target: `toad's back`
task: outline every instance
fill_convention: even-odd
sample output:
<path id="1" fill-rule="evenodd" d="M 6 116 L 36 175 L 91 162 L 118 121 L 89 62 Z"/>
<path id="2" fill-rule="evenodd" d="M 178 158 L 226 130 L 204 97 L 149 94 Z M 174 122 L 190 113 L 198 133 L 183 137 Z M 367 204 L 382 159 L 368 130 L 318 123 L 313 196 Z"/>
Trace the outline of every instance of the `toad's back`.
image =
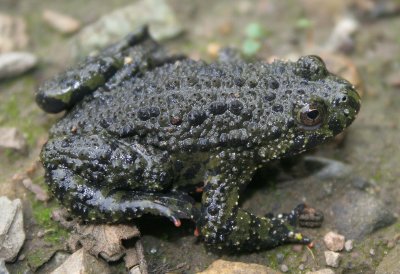
<path id="1" fill-rule="evenodd" d="M 280 127 L 286 127 L 293 123 L 292 112 L 293 105 L 309 99 L 309 94 L 321 93 L 328 97 L 330 83 L 325 79 L 315 82 L 295 74 L 295 63 L 277 61 L 271 64 L 261 63 L 228 62 L 208 64 L 191 60 L 183 60 L 171 64 L 167 64 L 124 82 L 112 90 L 100 89 L 77 106 L 51 130 L 53 134 L 60 135 L 73 134 L 107 133 L 119 138 L 127 138 L 131 141 L 171 150 L 182 149 L 186 150 L 209 149 L 224 145 L 234 146 L 246 143 L 253 145 L 260 142 L 258 133 L 276 135 Z"/>

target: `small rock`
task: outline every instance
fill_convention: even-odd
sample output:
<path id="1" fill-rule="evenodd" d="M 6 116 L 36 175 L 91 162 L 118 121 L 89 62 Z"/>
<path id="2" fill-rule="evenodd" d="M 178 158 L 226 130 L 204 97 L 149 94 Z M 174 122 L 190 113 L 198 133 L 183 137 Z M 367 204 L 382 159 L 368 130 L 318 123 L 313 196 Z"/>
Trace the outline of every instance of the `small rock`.
<path id="1" fill-rule="evenodd" d="M 305 269 L 305 265 L 304 264 L 300 264 L 298 267 L 299 270 L 303 271 Z"/>
<path id="2" fill-rule="evenodd" d="M 369 253 L 371 256 L 375 256 L 375 250 L 374 249 L 371 249 L 370 248 Z"/>
<path id="3" fill-rule="evenodd" d="M 399 261 L 400 255 L 400 247 L 398 244 L 394 249 L 390 250 L 390 251 L 383 259 L 378 266 L 375 273 L 378 274 L 394 274 L 399 273 L 400 265 L 400 259 Z"/>
<path id="4" fill-rule="evenodd" d="M 325 269 L 321 269 L 317 271 L 310 272 L 306 272 L 306 274 L 334 274 L 336 273 L 332 270 L 327 268 Z"/>
<path id="5" fill-rule="evenodd" d="M 16 128 L 0 128 L 0 152 L 5 149 L 12 149 L 21 152 L 25 150 L 26 146 L 26 141 L 22 133 Z"/>
<path id="6" fill-rule="evenodd" d="M 280 264 L 283 262 L 285 255 L 281 253 L 278 253 L 276 256 L 277 262 Z"/>
<path id="7" fill-rule="evenodd" d="M 0 79 L 4 79 L 17 76 L 22 74 L 30 70 L 36 66 L 37 60 L 36 56 L 30 53 L 26 52 L 10 52 L 6 53 L 0 54 Z"/>
<path id="8" fill-rule="evenodd" d="M 288 266 L 284 264 L 283 264 L 280 266 L 280 270 L 284 273 L 288 272 L 289 270 Z"/>
<path id="9" fill-rule="evenodd" d="M 211 57 L 214 59 L 216 59 L 218 56 L 218 54 L 221 48 L 221 45 L 217 43 L 209 43 L 207 46 L 207 52 L 210 56 Z"/>
<path id="10" fill-rule="evenodd" d="M 43 11 L 42 16 L 43 20 L 47 23 L 54 29 L 64 34 L 70 34 L 75 32 L 79 30 L 81 26 L 81 23 L 76 19 L 58 12 L 51 10 L 47 9 Z"/>
<path id="11" fill-rule="evenodd" d="M 5 261 L 2 259 L 0 259 L 0 274 L 9 274 L 9 273 L 5 265 Z"/>
<path id="12" fill-rule="evenodd" d="M 331 34 L 325 47 L 325 50 L 329 52 L 341 52 L 350 53 L 354 48 L 354 44 L 353 35 L 357 32 L 359 28 L 359 24 L 357 20 L 351 17 L 344 17 L 339 20 L 336 24 Z"/>
<path id="13" fill-rule="evenodd" d="M 325 255 L 326 265 L 333 267 L 338 267 L 340 262 L 340 254 L 336 252 L 330 251 L 325 251 L 324 253 Z"/>
<path id="14" fill-rule="evenodd" d="M 49 197 L 46 191 L 40 186 L 36 184 L 34 184 L 30 178 L 26 178 L 22 180 L 22 184 L 25 185 L 23 186 L 35 194 L 35 198 L 40 201 L 48 201 L 49 199 Z"/>
<path id="15" fill-rule="evenodd" d="M 207 269 L 202 272 L 197 273 L 200 274 L 229 274 L 233 273 L 238 274 L 278 274 L 282 272 L 277 271 L 265 266 L 257 264 L 250 263 L 250 264 L 239 262 L 234 262 L 222 260 L 221 259 L 213 262 Z"/>
<path id="16" fill-rule="evenodd" d="M 57 274 L 78 273 L 111 273 L 111 271 L 106 263 L 103 262 L 90 255 L 82 248 L 81 249 L 72 254 L 64 263 L 52 272 L 52 274 Z"/>
<path id="17" fill-rule="evenodd" d="M 136 266 L 134 267 L 129 270 L 129 274 L 143 274 L 142 271 L 141 271 L 139 266 Z"/>
<path id="18" fill-rule="evenodd" d="M 348 240 L 346 241 L 344 246 L 346 251 L 349 252 L 353 249 L 353 240 Z"/>
<path id="19" fill-rule="evenodd" d="M 16 199 L 12 201 L 6 197 L 2 196 L 0 200 L 0 258 L 4 259 L 7 262 L 11 262 L 15 259 L 25 240 L 25 234 L 23 226 L 23 217 L 21 199 Z"/>
<path id="20" fill-rule="evenodd" d="M 23 50 L 27 46 L 28 42 L 28 37 L 26 31 L 26 25 L 24 20 L 19 17 L 15 17 L 4 14 L 0 14 L 0 53 L 2 53 L 19 50 Z"/>
<path id="21" fill-rule="evenodd" d="M 85 27 L 73 38 L 74 49 L 74 53 L 77 57 L 81 56 L 85 56 L 94 51 L 119 40 L 136 29 L 144 25 L 148 25 L 152 36 L 158 41 L 174 37 L 180 34 L 183 30 L 183 26 L 179 23 L 177 18 L 173 11 L 165 0 L 142 0 L 136 1 L 132 4 L 113 11 L 103 16 L 98 20 L 92 24 Z"/>
<path id="22" fill-rule="evenodd" d="M 345 243 L 345 238 L 344 236 L 331 231 L 324 236 L 324 242 L 328 249 L 332 251 L 339 251 L 343 250 Z"/>

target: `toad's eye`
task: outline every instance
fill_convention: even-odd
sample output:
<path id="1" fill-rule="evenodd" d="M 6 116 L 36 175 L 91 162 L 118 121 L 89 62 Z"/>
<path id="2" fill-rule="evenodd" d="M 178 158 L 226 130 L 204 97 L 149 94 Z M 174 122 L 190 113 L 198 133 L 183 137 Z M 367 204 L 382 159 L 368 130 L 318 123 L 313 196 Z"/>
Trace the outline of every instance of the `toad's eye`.
<path id="1" fill-rule="evenodd" d="M 309 129 L 314 129 L 319 127 L 322 123 L 324 119 L 326 112 L 324 105 L 322 103 L 314 102 L 315 103 L 308 104 L 304 106 L 298 111 L 297 115 L 297 119 L 298 123 L 304 126 L 304 128 Z"/>

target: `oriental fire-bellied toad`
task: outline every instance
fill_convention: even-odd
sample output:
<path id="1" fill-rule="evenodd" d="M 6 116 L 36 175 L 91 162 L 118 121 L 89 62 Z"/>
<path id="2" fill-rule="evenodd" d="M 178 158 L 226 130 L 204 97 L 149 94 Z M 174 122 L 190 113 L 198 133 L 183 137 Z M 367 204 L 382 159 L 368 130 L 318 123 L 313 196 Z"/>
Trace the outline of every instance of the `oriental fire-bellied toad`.
<path id="1" fill-rule="evenodd" d="M 295 155 L 331 139 L 351 124 L 360 109 L 360 97 L 350 83 L 328 72 L 322 60 L 316 56 L 303 56 L 296 62 L 275 61 L 270 64 L 263 62 L 247 63 L 236 58 L 210 63 L 192 60 L 182 56 L 170 55 L 150 37 L 145 28 L 104 50 L 98 56 L 88 58 L 75 68 L 67 71 L 42 85 L 37 92 L 37 102 L 46 112 L 66 111 L 65 116 L 52 127 L 49 140 L 42 149 L 41 160 L 45 168 L 46 181 L 54 195 L 61 203 L 85 221 L 111 223 L 127 222 L 144 214 L 160 215 L 170 218 L 178 227 L 181 219 L 192 219 L 196 224 L 198 233 L 208 245 L 221 249 L 254 250 L 269 248 L 285 243 L 309 243 L 309 239 L 294 231 L 294 225 L 318 226 L 323 219 L 320 213 L 301 204 L 291 212 L 270 217 L 259 217 L 238 207 L 239 197 L 257 169 L 273 160 Z M 203 189 L 201 206 L 197 207 L 187 190 L 189 186 L 198 187 L 200 183 Z"/>

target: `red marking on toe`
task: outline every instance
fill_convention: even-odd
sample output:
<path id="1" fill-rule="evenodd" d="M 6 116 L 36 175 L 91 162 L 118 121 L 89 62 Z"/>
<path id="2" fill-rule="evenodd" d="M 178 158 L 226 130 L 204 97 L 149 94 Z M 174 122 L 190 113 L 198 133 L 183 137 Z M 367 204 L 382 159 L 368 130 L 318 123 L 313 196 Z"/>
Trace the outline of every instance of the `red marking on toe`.
<path id="1" fill-rule="evenodd" d="M 200 235 L 199 229 L 196 227 L 194 231 L 194 236 L 199 237 Z"/>
<path id="2" fill-rule="evenodd" d="M 203 192 L 203 188 L 205 187 L 202 186 L 200 187 L 196 187 L 195 190 L 196 193 L 202 193 Z"/>
<path id="3" fill-rule="evenodd" d="M 181 222 L 180 219 L 173 218 L 173 222 L 176 227 L 180 227 L 181 226 Z"/>

